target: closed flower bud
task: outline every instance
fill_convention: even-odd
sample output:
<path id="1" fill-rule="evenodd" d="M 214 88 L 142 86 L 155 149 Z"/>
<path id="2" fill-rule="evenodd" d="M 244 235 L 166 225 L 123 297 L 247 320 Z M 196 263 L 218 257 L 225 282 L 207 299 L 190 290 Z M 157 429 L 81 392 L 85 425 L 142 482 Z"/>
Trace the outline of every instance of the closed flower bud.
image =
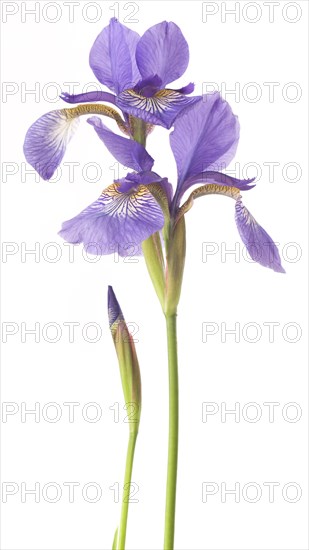
<path id="1" fill-rule="evenodd" d="M 139 424 L 141 408 L 141 381 L 139 365 L 133 339 L 129 331 L 120 307 L 112 287 L 108 286 L 108 311 L 110 328 L 114 343 L 118 359 L 123 390 L 126 405 L 131 407 L 129 411 L 130 423 L 130 432 L 137 432 Z"/>

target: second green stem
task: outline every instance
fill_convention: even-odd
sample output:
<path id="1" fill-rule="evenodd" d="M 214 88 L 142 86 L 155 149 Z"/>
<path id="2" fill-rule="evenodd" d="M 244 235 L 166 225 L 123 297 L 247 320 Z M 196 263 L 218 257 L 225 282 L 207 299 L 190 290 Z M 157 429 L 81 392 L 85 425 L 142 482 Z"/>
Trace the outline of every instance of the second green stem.
<path id="1" fill-rule="evenodd" d="M 165 522 L 164 550 L 173 550 L 174 546 L 175 515 L 176 499 L 177 470 L 178 454 L 178 422 L 179 410 L 178 397 L 178 371 L 177 348 L 176 314 L 166 317 L 167 338 L 168 348 L 169 382 L 169 428 L 168 451 L 168 463 L 167 474 L 166 497 Z"/>
<path id="2" fill-rule="evenodd" d="M 130 494 L 130 488 L 132 472 L 134 455 L 135 448 L 137 435 L 137 432 L 131 432 L 130 434 L 127 451 L 126 463 L 124 483 L 121 514 L 120 525 L 118 539 L 117 550 L 125 550 L 126 533 L 128 513 Z"/>

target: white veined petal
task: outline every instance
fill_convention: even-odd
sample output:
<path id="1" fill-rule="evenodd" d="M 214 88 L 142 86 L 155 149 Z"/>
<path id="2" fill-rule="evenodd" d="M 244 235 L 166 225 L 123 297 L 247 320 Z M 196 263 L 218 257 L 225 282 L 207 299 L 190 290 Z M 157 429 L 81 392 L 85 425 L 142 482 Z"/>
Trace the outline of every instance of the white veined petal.
<path id="1" fill-rule="evenodd" d="M 38 119 L 29 129 L 26 135 L 24 145 L 24 153 L 27 160 L 36 171 L 46 180 L 50 179 L 61 162 L 65 153 L 67 145 L 73 136 L 79 124 L 79 118 L 71 115 L 72 110 L 61 109 L 49 112 Z"/>

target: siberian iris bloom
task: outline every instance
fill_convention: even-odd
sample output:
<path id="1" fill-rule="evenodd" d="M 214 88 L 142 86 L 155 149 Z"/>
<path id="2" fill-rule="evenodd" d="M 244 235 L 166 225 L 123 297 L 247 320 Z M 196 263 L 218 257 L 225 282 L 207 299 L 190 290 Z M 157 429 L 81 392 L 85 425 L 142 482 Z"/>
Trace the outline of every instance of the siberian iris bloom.
<path id="1" fill-rule="evenodd" d="M 90 51 L 90 65 L 98 81 L 109 89 L 112 93 L 104 91 L 96 91 L 74 95 L 63 93 L 60 97 L 66 102 L 72 104 L 81 103 L 81 105 L 52 111 L 39 118 L 29 129 L 25 139 L 24 152 L 29 163 L 36 169 L 43 179 L 50 179 L 62 160 L 67 146 L 78 127 L 79 120 L 82 115 L 102 115 L 114 119 L 122 132 L 135 139 L 138 133 L 139 119 L 145 124 L 146 133 L 150 132 L 154 124 L 170 129 L 176 118 L 184 109 L 200 100 L 200 96 L 187 97 L 194 89 L 194 84 L 190 83 L 179 89 L 169 89 L 168 85 L 182 76 L 188 66 L 189 58 L 188 45 L 179 27 L 173 22 L 162 22 L 151 27 L 141 36 L 120 23 L 114 17 L 97 37 Z M 107 105 L 94 102 L 107 102 L 113 106 Z M 123 118 L 116 108 L 122 111 Z"/>
<path id="2" fill-rule="evenodd" d="M 239 124 L 228 103 L 217 92 L 200 97 L 186 97 L 195 89 L 192 83 L 178 90 L 167 88 L 169 84 L 183 75 L 189 60 L 188 46 L 179 28 L 173 23 L 162 22 L 148 29 L 142 37 L 119 23 L 115 18 L 97 37 L 90 53 L 90 65 L 99 82 L 111 90 L 75 95 L 62 94 L 62 99 L 68 103 L 80 105 L 53 111 L 44 115 L 31 126 L 26 135 L 24 150 L 28 162 L 46 179 L 50 179 L 62 160 L 68 143 L 74 134 L 82 115 L 103 115 L 113 119 L 126 137 L 115 133 L 103 124 L 102 119 L 97 116 L 91 116 L 87 121 L 116 160 L 131 170 L 124 178 L 107 183 L 99 198 L 72 219 L 64 222 L 59 233 L 66 241 L 75 244 L 83 243 L 89 253 L 101 255 L 117 252 L 122 256 L 144 254 L 146 265 L 163 310 L 166 322 L 169 380 L 169 427 L 164 546 L 164 550 L 173 550 L 174 544 L 178 440 L 178 414 L 177 308 L 180 297 L 186 250 L 185 217 L 197 198 L 212 194 L 222 195 L 231 199 L 235 202 L 235 220 L 240 236 L 253 260 L 278 272 L 284 272 L 276 244 L 243 204 L 241 195 L 252 188 L 253 179 L 242 180 L 227 175 L 224 171 L 235 155 L 239 138 Z M 125 399 L 140 404 L 140 377 L 135 351 L 122 335 L 128 335 L 123 316 L 113 290 L 109 287 L 109 308 L 110 326 L 119 360 Z M 174 127 L 170 135 L 170 144 L 177 168 L 177 182 L 174 189 L 169 180 L 154 171 L 154 160 L 145 147 L 147 136 L 154 125 L 160 125 L 168 129 Z M 127 506 L 124 505 L 119 534 L 115 534 L 113 549 L 124 549 Z M 132 427 L 126 473 L 130 476 L 138 424 Z"/>
<path id="3" fill-rule="evenodd" d="M 117 250 L 121 256 L 140 253 L 142 242 L 155 233 L 163 230 L 166 248 L 178 222 L 192 206 L 196 198 L 211 194 L 219 194 L 235 200 L 235 219 L 240 236 L 253 260 L 278 272 L 284 272 L 276 244 L 243 204 L 241 192 L 251 189 L 253 180 L 241 180 L 227 175 L 217 170 L 221 166 L 226 167 L 235 155 L 239 138 L 239 124 L 228 103 L 217 92 L 203 96 L 203 100 L 190 107 L 175 120 L 174 129 L 170 135 L 170 145 L 175 158 L 178 174 L 178 181 L 174 194 L 171 185 L 166 178 L 162 178 L 152 170 L 153 160 L 141 144 L 114 134 L 103 125 L 100 119 L 94 117 L 89 121 L 95 128 L 99 136 L 118 161 L 134 170 L 121 180 L 116 181 L 104 190 L 99 198 L 74 218 L 64 223 L 59 234 L 70 243 L 83 243 L 90 253 L 101 254 L 108 254 Z M 203 184 L 193 190 L 186 201 L 182 202 L 184 193 L 196 184 Z"/>

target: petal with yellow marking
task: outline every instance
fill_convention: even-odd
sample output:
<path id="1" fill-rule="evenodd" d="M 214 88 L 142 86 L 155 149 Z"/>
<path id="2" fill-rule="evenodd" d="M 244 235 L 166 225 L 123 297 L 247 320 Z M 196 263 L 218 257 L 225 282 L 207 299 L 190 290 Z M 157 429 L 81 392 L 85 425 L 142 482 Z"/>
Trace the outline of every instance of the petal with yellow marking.
<path id="1" fill-rule="evenodd" d="M 164 215 L 158 203 L 145 185 L 140 185 L 129 192 L 123 193 L 118 190 L 119 184 L 113 184 L 103 191 L 99 198 L 74 218 L 63 223 L 62 228 L 59 234 L 68 242 L 74 244 L 83 243 L 89 254 L 104 255 L 116 252 L 121 256 L 125 256 L 141 254 L 141 243 L 152 234 L 162 229 L 164 222 Z"/>

